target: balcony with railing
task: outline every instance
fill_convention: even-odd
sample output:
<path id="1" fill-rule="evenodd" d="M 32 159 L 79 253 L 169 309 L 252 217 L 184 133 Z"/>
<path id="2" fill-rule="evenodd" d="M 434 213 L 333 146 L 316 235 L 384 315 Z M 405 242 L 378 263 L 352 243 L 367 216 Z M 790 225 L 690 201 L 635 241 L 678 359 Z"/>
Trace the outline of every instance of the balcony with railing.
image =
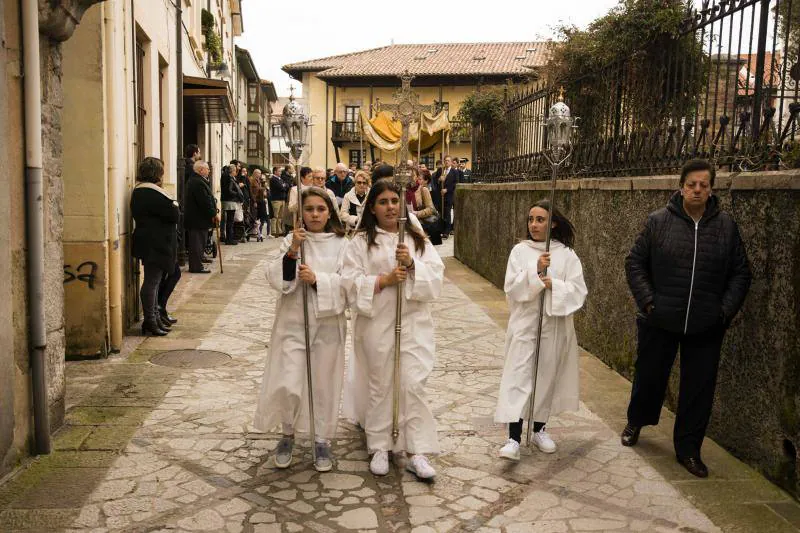
<path id="1" fill-rule="evenodd" d="M 356 121 L 332 121 L 332 140 L 334 143 L 353 142 L 360 142 L 360 132 L 359 123 Z"/>

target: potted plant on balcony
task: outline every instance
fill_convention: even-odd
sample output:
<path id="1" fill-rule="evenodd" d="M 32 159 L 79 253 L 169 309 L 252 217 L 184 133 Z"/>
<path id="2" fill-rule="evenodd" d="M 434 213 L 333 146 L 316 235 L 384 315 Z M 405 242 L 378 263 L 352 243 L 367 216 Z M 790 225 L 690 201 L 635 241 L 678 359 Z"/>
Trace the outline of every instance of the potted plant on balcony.
<path id="1" fill-rule="evenodd" d="M 214 15 L 204 8 L 202 12 L 201 22 L 202 32 L 205 38 L 205 43 L 204 48 L 208 53 L 210 66 L 218 66 L 222 61 L 222 45 L 221 38 L 216 29 L 216 21 Z"/>

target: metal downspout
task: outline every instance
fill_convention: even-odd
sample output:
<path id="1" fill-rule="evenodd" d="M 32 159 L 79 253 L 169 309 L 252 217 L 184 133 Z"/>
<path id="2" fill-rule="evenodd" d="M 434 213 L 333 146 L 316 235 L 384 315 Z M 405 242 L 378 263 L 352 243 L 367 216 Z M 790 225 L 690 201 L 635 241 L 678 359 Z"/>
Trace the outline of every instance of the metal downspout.
<path id="1" fill-rule="evenodd" d="M 186 264 L 187 256 L 183 210 L 184 200 L 184 189 L 185 161 L 183 155 L 184 146 L 183 129 L 183 59 L 182 2 L 178 0 L 175 4 L 175 27 L 176 51 L 175 62 L 176 84 L 176 125 L 176 137 L 177 171 L 176 182 L 177 200 L 181 207 L 178 226 L 178 261 L 180 265 Z"/>
<path id="2" fill-rule="evenodd" d="M 108 158 L 107 181 L 108 206 L 107 215 L 107 245 L 109 280 L 109 299 L 110 351 L 117 352 L 121 349 L 123 336 L 122 303 L 122 280 L 123 270 L 120 237 L 120 202 L 119 194 L 123 181 L 119 164 L 123 161 L 121 131 L 117 118 L 117 113 L 124 108 L 123 92 L 120 86 L 120 70 L 115 68 L 118 46 L 115 9 L 119 4 L 115 2 L 103 4 L 105 40 L 106 42 L 104 67 L 107 77 L 107 150 Z"/>
<path id="3" fill-rule="evenodd" d="M 22 0 L 22 12 L 23 58 L 24 72 L 24 116 L 26 163 L 25 187 L 26 191 L 26 223 L 27 227 L 26 246 L 27 254 L 26 258 L 29 314 L 30 318 L 29 341 L 31 356 L 35 454 L 49 454 L 51 449 L 47 392 L 46 358 L 46 330 L 44 284 L 44 229 L 42 159 L 42 125 L 40 46 L 38 0 Z"/>

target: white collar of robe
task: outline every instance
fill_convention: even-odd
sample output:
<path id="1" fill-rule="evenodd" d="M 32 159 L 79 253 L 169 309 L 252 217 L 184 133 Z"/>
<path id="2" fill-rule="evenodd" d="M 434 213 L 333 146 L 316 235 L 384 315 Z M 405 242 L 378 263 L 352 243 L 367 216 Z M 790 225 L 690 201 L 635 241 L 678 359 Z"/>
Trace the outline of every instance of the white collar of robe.
<path id="1" fill-rule="evenodd" d="M 545 242 L 541 241 L 541 242 L 534 241 L 530 239 L 526 239 L 525 241 L 522 241 L 530 247 L 536 250 L 543 251 L 545 250 Z M 559 241 L 552 238 L 550 246 L 551 251 L 562 248 L 565 246 Z"/>

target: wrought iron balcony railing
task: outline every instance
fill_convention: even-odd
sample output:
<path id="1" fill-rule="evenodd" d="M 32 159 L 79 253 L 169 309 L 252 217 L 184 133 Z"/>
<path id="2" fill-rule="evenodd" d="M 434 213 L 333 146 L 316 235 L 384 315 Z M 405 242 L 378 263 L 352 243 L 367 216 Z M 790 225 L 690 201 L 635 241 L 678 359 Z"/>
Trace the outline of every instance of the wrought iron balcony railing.
<path id="1" fill-rule="evenodd" d="M 359 142 L 360 138 L 360 131 L 358 121 L 332 121 L 332 140 L 334 143 L 347 142 Z"/>

